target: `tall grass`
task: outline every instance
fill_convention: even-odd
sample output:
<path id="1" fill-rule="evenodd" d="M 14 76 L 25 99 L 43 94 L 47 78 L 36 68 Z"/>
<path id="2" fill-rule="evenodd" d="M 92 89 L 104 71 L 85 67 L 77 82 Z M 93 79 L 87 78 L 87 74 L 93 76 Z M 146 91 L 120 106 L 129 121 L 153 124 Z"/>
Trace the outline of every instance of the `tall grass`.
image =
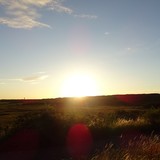
<path id="1" fill-rule="evenodd" d="M 128 140 L 130 141 L 125 141 L 125 136 L 124 138 L 122 134 L 120 142 L 121 143 L 119 148 L 115 147 L 114 144 L 110 143 L 106 144 L 103 151 L 98 154 L 93 156 L 91 159 L 92 160 L 159 160 L 160 158 L 160 136 L 151 134 L 150 136 L 146 136 L 142 135 L 138 137 L 133 137 L 135 138 Z"/>
<path id="2" fill-rule="evenodd" d="M 83 123 L 88 127 L 91 132 L 95 145 L 95 150 L 98 145 L 99 141 L 103 141 L 107 143 L 103 150 L 90 158 L 93 160 L 143 160 L 156 160 L 160 159 L 160 136 L 157 134 L 151 134 L 148 136 L 145 132 L 146 130 L 150 132 L 154 129 L 155 130 L 159 130 L 160 122 L 160 109 L 153 108 L 148 110 L 141 109 L 137 110 L 129 109 L 125 110 L 115 108 L 108 110 L 106 106 L 106 108 L 97 107 L 94 111 L 94 108 L 82 107 L 70 107 L 60 108 L 49 105 L 33 110 L 38 106 L 32 106 L 33 109 L 29 108 L 30 112 L 25 108 L 26 112 L 21 109 L 22 114 L 17 114 L 12 122 L 0 126 L 0 140 L 5 140 L 19 130 L 29 128 L 37 130 L 40 134 L 42 139 L 41 142 L 42 146 L 46 146 L 50 143 L 65 145 L 65 139 L 68 129 L 73 125 L 79 123 Z M 134 136 L 127 137 L 127 131 L 135 131 L 139 133 Z M 151 130 L 148 129 L 151 128 Z M 103 145 L 100 146 L 103 147 Z"/>

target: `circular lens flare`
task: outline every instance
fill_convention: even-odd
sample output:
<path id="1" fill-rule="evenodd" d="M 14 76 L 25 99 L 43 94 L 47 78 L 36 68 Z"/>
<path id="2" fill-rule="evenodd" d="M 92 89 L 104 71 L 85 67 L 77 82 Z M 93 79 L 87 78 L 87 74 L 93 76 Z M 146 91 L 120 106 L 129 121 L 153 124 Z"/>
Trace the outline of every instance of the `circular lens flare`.
<path id="1" fill-rule="evenodd" d="M 83 124 L 76 124 L 72 126 L 69 131 L 67 137 L 67 146 L 69 154 L 71 155 L 73 159 L 80 159 L 86 157 L 89 153 L 92 147 L 93 142 L 91 133 L 90 132 L 87 126 Z"/>

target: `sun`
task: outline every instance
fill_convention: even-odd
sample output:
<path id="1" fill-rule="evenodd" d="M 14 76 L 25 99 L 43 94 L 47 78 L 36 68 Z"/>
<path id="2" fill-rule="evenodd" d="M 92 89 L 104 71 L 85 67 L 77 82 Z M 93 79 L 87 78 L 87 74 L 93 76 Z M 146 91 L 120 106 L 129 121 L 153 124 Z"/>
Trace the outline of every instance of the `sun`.
<path id="1" fill-rule="evenodd" d="M 95 81 L 91 76 L 84 74 L 74 74 L 65 79 L 62 85 L 61 94 L 64 97 L 79 97 L 90 96 L 94 96 L 98 94 L 97 85 Z"/>

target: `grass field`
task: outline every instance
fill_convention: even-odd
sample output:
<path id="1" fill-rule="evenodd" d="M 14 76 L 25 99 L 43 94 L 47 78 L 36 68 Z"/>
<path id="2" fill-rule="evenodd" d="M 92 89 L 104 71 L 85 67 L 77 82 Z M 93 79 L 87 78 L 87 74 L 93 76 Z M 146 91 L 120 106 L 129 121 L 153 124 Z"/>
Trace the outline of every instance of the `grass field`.
<path id="1" fill-rule="evenodd" d="M 32 101 L 0 101 L 0 159 L 9 159 L 14 160 L 25 159 L 29 160 L 34 159 L 38 160 L 45 159 L 60 159 L 91 160 L 156 160 L 160 159 L 160 108 L 145 108 L 141 106 L 88 106 L 81 101 L 81 99 L 77 100 L 74 102 L 64 106 L 58 106 L 54 103 L 43 101 L 40 103 Z"/>

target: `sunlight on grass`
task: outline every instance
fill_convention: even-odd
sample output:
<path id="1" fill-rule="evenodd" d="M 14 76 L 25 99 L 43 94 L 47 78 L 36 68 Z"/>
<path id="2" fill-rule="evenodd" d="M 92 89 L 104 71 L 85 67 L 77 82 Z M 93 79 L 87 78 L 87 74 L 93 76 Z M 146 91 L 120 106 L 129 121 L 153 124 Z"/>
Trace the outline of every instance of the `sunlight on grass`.
<path id="1" fill-rule="evenodd" d="M 128 126 L 140 126 L 148 124 L 147 123 L 147 122 L 144 118 L 140 117 L 139 116 L 136 120 L 130 119 L 126 120 L 128 119 L 121 118 L 117 118 L 117 120 L 114 124 L 115 127 Z"/>
<path id="2" fill-rule="evenodd" d="M 119 159 L 128 160 L 156 160 L 160 159 L 160 137 L 157 135 L 151 134 L 150 136 L 146 136 L 142 135 L 139 137 L 135 137 L 124 143 L 126 143 L 125 145 L 121 145 L 121 148 L 117 148 L 111 143 L 107 144 L 102 152 L 94 156 L 93 157 L 91 160 L 121 160 Z M 125 138 L 125 136 L 123 140 L 124 142 Z"/>
<path id="3" fill-rule="evenodd" d="M 69 130 L 71 128 L 77 124 L 83 124 L 89 130 L 92 137 L 93 137 L 94 151 L 89 153 L 87 159 L 98 160 L 156 160 L 160 159 L 160 138 L 157 134 L 159 123 L 159 116 L 160 110 L 154 108 L 145 110 L 140 108 L 129 108 L 124 106 L 116 108 L 112 106 L 96 106 L 88 107 L 85 98 L 66 99 L 62 102 L 60 98 L 56 103 L 44 103 L 44 105 L 27 105 L 22 108 L 22 105 L 17 106 L 17 104 L 14 106 L 6 108 L 7 107 L 2 108 L 4 114 L 0 117 L 3 121 L 11 115 L 13 116 L 12 122 L 3 123 L 3 125 L 0 125 L 0 140 L 1 142 L 11 137 L 17 132 L 24 129 L 29 130 L 34 130 L 41 134 L 43 141 L 47 145 L 53 141 L 53 145 L 56 143 L 64 146 L 66 142 L 66 137 Z M 79 140 L 79 130 L 77 131 L 78 137 Z M 154 130 L 156 134 L 150 133 Z M 78 142 L 77 149 L 79 146 L 79 141 Z M 72 133 L 70 137 L 72 138 Z M 46 138 L 48 140 L 46 143 Z M 96 151 L 97 148 L 99 152 Z M 74 156 L 71 154 L 72 158 Z M 153 118 L 156 117 L 156 120 Z"/>

